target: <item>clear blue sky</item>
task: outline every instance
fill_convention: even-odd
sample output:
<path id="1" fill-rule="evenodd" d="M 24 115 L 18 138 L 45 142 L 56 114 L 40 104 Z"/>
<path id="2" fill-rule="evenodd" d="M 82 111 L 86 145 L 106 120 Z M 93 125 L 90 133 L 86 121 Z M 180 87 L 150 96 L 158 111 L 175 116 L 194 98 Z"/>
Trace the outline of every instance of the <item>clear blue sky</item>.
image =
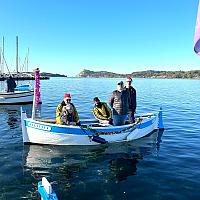
<path id="1" fill-rule="evenodd" d="M 198 4 L 198 0 L 0 0 L 0 37 L 5 36 L 5 55 L 7 62 L 13 71 L 15 62 L 15 36 L 19 35 L 19 51 L 21 63 L 23 62 L 27 48 L 30 47 L 30 53 L 29 60 L 31 69 L 38 65 L 42 71 L 66 74 L 72 76 L 78 74 L 82 69 L 101 70 L 112 71 L 118 73 L 130 73 L 134 71 L 138 71 L 150 69 L 159 70 L 185 70 L 200 69 L 200 58 L 193 51 L 193 42 Z"/>

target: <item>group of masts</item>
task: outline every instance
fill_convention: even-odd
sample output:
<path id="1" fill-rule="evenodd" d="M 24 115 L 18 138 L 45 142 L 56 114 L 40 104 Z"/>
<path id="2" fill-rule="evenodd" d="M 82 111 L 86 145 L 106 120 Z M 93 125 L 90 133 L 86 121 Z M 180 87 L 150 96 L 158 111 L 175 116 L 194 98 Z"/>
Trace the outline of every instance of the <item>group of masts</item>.
<path id="1" fill-rule="evenodd" d="M 26 57 L 25 57 L 23 65 L 19 65 L 19 61 L 20 61 L 19 57 L 19 53 L 17 52 L 19 52 L 18 45 L 19 44 L 18 40 L 18 36 L 16 36 L 16 63 L 15 70 L 14 70 L 17 74 L 21 72 L 28 72 L 28 67 L 29 63 L 28 59 L 29 55 L 29 47 L 27 50 Z M 2 38 L 2 46 L 0 48 L 0 71 L 1 69 L 0 74 L 2 75 L 8 73 L 11 74 L 10 69 L 9 71 L 9 66 L 7 64 L 5 57 L 4 46 L 5 44 L 4 39 L 4 35 Z M 6 71 L 5 69 L 7 69 L 7 72 Z"/>

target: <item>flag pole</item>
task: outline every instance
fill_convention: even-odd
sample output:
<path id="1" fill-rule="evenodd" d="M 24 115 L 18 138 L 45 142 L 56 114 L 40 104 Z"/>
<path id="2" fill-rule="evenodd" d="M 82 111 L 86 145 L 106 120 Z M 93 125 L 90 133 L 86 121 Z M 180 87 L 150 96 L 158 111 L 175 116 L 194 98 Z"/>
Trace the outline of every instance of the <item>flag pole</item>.
<path id="1" fill-rule="evenodd" d="M 36 111 L 36 107 L 37 109 L 40 102 L 40 72 L 39 68 L 36 68 L 34 72 L 35 81 L 34 90 L 33 104 L 32 109 L 32 119 L 36 118 L 35 117 Z"/>

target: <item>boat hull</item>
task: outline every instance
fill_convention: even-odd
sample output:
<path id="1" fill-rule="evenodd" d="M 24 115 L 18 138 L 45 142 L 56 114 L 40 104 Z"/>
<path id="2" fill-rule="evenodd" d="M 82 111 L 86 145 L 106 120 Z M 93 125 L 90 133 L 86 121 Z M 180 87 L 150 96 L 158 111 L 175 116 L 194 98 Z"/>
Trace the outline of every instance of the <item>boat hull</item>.
<path id="1" fill-rule="evenodd" d="M 28 91 L 20 91 L 5 93 L 7 92 L 1 92 L 0 95 L 0 105 L 4 105 L 17 104 L 21 104 L 32 103 L 33 101 L 34 91 L 32 90 Z"/>
<path id="2" fill-rule="evenodd" d="M 22 120 L 22 126 L 23 140 L 24 144 L 31 144 L 31 143 L 35 144 L 66 145 L 97 145 L 101 144 L 93 140 L 93 135 L 99 135 L 99 137 L 105 139 L 109 143 L 122 142 L 129 141 L 141 138 L 147 135 L 153 131 L 159 128 L 159 113 L 157 114 L 146 117 L 140 117 L 141 122 L 135 124 L 131 124 L 120 126 L 113 126 L 95 127 L 90 124 L 80 126 L 82 127 L 76 126 L 71 126 L 59 125 L 51 123 L 47 123 L 28 118 L 26 118 L 26 113 L 22 112 L 21 116 Z"/>

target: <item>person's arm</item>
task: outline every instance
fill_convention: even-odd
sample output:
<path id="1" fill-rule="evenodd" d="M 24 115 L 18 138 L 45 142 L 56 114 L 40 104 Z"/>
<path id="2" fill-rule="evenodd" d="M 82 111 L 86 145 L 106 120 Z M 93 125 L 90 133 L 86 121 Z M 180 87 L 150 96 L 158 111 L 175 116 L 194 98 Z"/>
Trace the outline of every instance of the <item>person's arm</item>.
<path id="1" fill-rule="evenodd" d="M 136 90 L 134 88 L 135 95 L 133 97 L 133 103 L 134 101 L 133 106 L 133 112 L 135 112 L 137 103 L 136 100 Z"/>
<path id="2" fill-rule="evenodd" d="M 76 123 L 79 123 L 79 118 L 78 113 L 75 107 L 76 106 L 72 106 L 74 107 L 74 119 Z"/>
<path id="3" fill-rule="evenodd" d="M 7 81 L 7 92 L 11 91 L 10 90 L 10 81 L 7 79 L 6 83 Z"/>
<path id="4" fill-rule="evenodd" d="M 60 103 L 57 107 L 56 112 L 56 124 L 60 124 L 61 123 L 60 118 L 60 114 L 62 111 L 62 106 Z"/>
<path id="5" fill-rule="evenodd" d="M 104 105 L 107 110 L 109 114 L 109 117 L 107 118 L 112 118 L 112 111 L 111 110 L 106 103 Z"/>
<path id="6" fill-rule="evenodd" d="M 16 85 L 17 87 L 15 80 L 14 82 L 14 88 L 16 88 Z"/>
<path id="7" fill-rule="evenodd" d="M 114 92 L 113 92 L 110 98 L 109 105 L 110 103 L 111 108 L 113 108 L 114 98 Z"/>
<path id="8" fill-rule="evenodd" d="M 93 110 L 93 112 L 95 116 L 97 119 L 106 120 L 107 118 L 102 116 L 98 109 L 99 108 L 94 107 Z"/>

